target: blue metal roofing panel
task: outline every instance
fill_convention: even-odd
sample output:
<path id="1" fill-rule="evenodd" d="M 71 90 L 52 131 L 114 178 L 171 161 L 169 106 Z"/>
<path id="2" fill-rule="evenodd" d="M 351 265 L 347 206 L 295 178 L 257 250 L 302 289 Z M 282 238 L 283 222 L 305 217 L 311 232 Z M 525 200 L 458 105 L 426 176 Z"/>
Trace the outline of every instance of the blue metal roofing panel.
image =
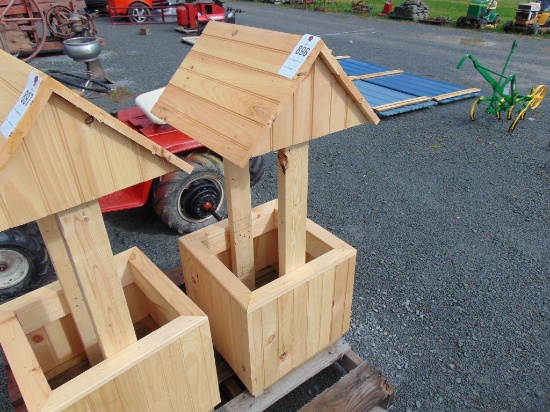
<path id="1" fill-rule="evenodd" d="M 392 70 L 392 69 L 385 67 L 376 65 L 369 63 L 356 60 L 352 59 L 341 59 L 338 61 L 348 76 L 358 76 L 368 74 L 384 72 Z"/>
<path id="2" fill-rule="evenodd" d="M 375 107 L 407 100 L 418 97 L 413 95 L 389 89 L 388 88 L 372 84 L 364 80 L 354 80 L 353 83 L 369 104 L 380 116 L 385 117 L 391 115 L 388 113 L 396 114 L 436 105 L 437 103 L 433 101 L 428 101 L 419 103 L 415 103 L 410 105 L 385 111 L 377 111 Z"/>
<path id="3" fill-rule="evenodd" d="M 435 80 L 425 78 L 406 73 L 366 79 L 367 82 L 394 90 L 406 93 L 417 97 L 424 96 L 433 97 L 457 91 L 465 89 L 463 87 Z"/>

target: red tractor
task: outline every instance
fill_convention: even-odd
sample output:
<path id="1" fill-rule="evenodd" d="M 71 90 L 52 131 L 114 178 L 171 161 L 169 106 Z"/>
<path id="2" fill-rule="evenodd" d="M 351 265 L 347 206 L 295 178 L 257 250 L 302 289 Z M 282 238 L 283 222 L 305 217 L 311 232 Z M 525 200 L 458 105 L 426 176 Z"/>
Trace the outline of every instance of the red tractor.
<path id="1" fill-rule="evenodd" d="M 225 183 L 222 158 L 198 142 L 152 115 L 150 109 L 158 98 L 162 89 L 140 95 L 136 100 L 137 107 L 119 111 L 116 116 L 123 122 L 194 166 L 194 171 L 190 174 L 183 171 L 175 171 L 156 179 L 142 183 L 100 198 L 99 203 L 103 213 L 143 207 L 150 198 L 155 211 L 161 220 L 171 228 L 181 233 L 191 232 L 210 224 L 219 219 L 226 213 L 225 200 Z M 0 297 L 17 296 L 39 285 L 42 277 L 50 270 L 47 254 L 35 224 L 0 232 Z M 264 169 L 263 157 L 256 157 L 250 160 L 250 171 L 251 185 L 256 184 L 261 179 Z"/>

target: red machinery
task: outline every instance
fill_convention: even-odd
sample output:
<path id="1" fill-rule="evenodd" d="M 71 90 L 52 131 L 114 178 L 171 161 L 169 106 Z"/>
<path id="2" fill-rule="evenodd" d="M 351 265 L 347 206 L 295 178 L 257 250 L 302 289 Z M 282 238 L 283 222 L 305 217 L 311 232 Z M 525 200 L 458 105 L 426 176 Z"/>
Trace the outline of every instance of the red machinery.
<path id="1" fill-rule="evenodd" d="M 200 34 L 206 25 L 210 20 L 221 21 L 231 23 L 235 23 L 235 13 L 240 11 L 229 8 L 225 9 L 222 2 L 217 0 L 211 1 L 199 1 L 184 4 L 176 8 L 177 24 L 188 30 L 197 30 Z"/>
<path id="2" fill-rule="evenodd" d="M 37 55 L 40 51 L 63 51 L 63 40 L 73 37 L 86 35 L 95 37 L 96 31 L 92 16 L 78 12 L 86 7 L 84 0 L 59 0 L 54 3 L 47 0 L 0 0 L 0 49 L 15 55 L 21 54 L 26 61 Z"/>

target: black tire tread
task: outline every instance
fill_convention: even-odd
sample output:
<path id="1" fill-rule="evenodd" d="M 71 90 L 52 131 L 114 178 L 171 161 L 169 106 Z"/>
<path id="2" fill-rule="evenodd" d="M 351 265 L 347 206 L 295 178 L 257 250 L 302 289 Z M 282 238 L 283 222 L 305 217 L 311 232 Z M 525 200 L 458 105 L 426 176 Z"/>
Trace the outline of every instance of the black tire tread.
<path id="1" fill-rule="evenodd" d="M 46 275 L 49 269 L 49 260 L 48 255 L 44 246 L 35 236 L 29 236 L 19 229 L 10 229 L 0 233 L 0 248 L 8 248 L 16 250 L 24 255 L 29 261 L 29 274 L 20 283 L 8 289 L 0 289 L 0 296 L 5 297 L 15 297 L 20 295 L 27 291 L 31 290 L 40 285 L 43 277 Z"/>

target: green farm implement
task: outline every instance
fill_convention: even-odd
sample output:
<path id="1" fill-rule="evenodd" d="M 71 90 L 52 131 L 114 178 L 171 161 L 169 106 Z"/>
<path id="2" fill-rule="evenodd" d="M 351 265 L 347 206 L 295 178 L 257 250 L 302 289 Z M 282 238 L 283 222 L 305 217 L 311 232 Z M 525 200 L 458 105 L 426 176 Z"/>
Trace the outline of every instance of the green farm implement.
<path id="1" fill-rule="evenodd" d="M 481 65 L 471 54 L 465 54 L 458 64 L 457 69 L 460 69 L 468 58 L 472 61 L 474 66 L 489 83 L 492 87 L 493 93 L 491 97 L 481 97 L 475 101 L 470 110 L 470 117 L 472 121 L 475 120 L 475 110 L 478 105 L 487 105 L 486 113 L 495 115 L 499 120 L 503 111 L 507 113 L 507 120 L 512 119 L 515 108 L 518 113 L 509 128 L 509 133 L 514 130 L 519 120 L 524 119 L 527 109 L 535 109 L 540 105 L 546 94 L 547 89 L 545 85 L 541 85 L 531 88 L 529 95 L 522 95 L 517 92 L 517 76 L 515 73 L 508 75 L 505 74 L 506 70 L 518 42 L 514 42 L 503 69 L 500 73 L 489 69 Z"/>

